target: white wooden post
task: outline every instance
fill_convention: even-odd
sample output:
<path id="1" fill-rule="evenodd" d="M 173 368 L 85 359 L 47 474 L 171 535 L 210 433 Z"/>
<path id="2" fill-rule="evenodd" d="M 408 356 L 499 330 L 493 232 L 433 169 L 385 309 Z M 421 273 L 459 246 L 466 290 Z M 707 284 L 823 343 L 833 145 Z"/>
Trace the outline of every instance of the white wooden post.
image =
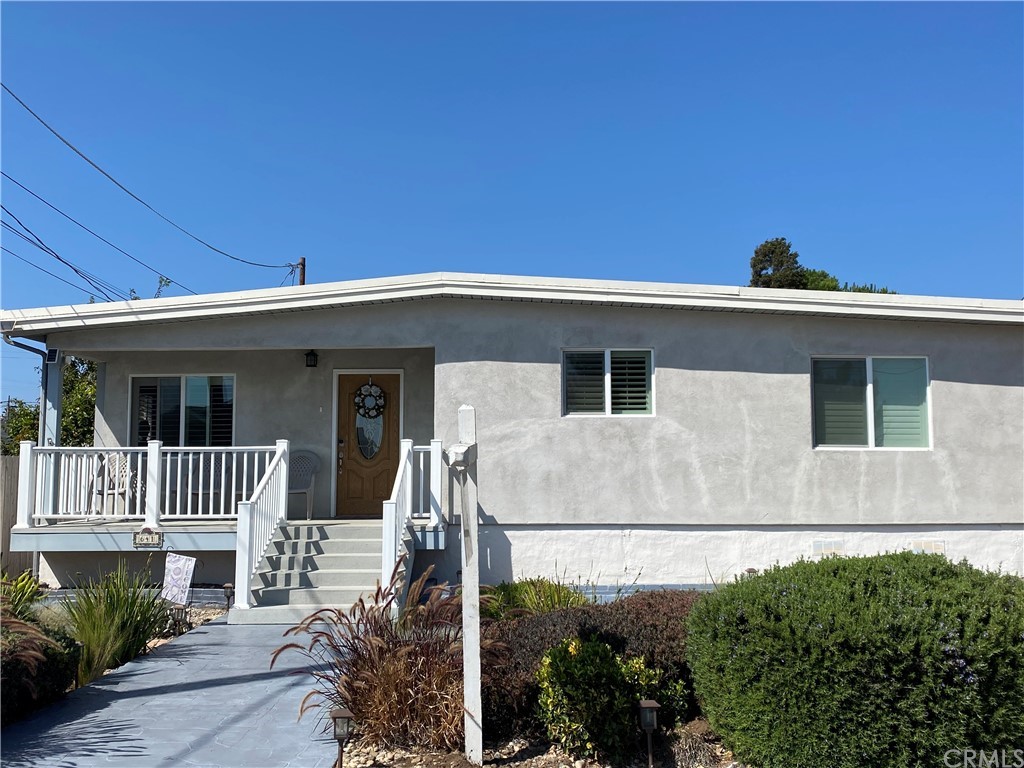
<path id="1" fill-rule="evenodd" d="M 430 467 L 429 490 L 430 520 L 431 528 L 440 528 L 442 517 L 441 509 L 442 477 L 443 458 L 442 453 L 442 440 L 433 438 L 430 442 Z"/>
<path id="2" fill-rule="evenodd" d="M 396 501 L 383 501 L 381 579 L 380 584 L 382 588 L 386 588 L 390 582 L 396 559 L 398 548 L 398 543 L 396 539 L 396 518 L 398 513 Z"/>
<path id="3" fill-rule="evenodd" d="M 404 456 L 404 460 L 399 470 L 402 477 L 402 483 L 406 489 L 404 500 L 403 509 L 398 511 L 403 515 L 396 528 L 396 532 L 404 531 L 409 524 L 412 516 L 414 497 L 414 489 L 412 484 L 414 455 L 413 450 L 413 441 L 409 439 L 404 439 L 399 442 L 401 447 L 400 454 Z M 398 536 L 403 535 L 398 532 Z"/>
<path id="4" fill-rule="evenodd" d="M 242 501 L 237 503 L 237 522 L 235 564 L 235 593 L 233 608 L 238 609 L 246 609 L 250 608 L 251 594 L 250 586 L 251 574 L 252 547 L 251 540 L 251 501 Z"/>
<path id="5" fill-rule="evenodd" d="M 278 500 L 280 513 L 279 514 L 279 521 L 283 521 L 287 520 L 288 509 L 289 461 L 289 441 L 285 439 L 276 441 L 277 452 L 281 455 L 281 463 L 280 476 L 282 479 L 278 488 L 279 495 Z"/>
<path id="6" fill-rule="evenodd" d="M 482 765 L 482 715 L 481 692 L 479 559 L 478 536 L 478 491 L 476 483 L 471 476 L 470 467 L 475 462 L 471 459 L 468 466 L 458 470 L 461 487 L 462 507 L 461 511 L 462 523 L 462 575 L 464 698 L 464 717 L 466 752 L 466 760 L 475 765 Z M 477 440 L 475 410 L 471 405 L 461 405 L 458 412 L 459 443 L 466 446 L 474 446 Z"/>
<path id="7" fill-rule="evenodd" d="M 162 494 L 162 477 L 161 456 L 162 442 L 158 440 L 152 440 L 147 442 L 147 455 L 146 482 L 144 499 L 145 507 L 145 527 L 158 530 L 160 522 L 160 502 Z"/>
<path id="8" fill-rule="evenodd" d="M 36 475 L 35 468 L 36 459 L 33 450 L 37 444 L 33 441 L 22 441 L 20 444 L 17 513 L 15 529 L 32 528 L 33 520 L 32 516 L 35 503 Z"/>

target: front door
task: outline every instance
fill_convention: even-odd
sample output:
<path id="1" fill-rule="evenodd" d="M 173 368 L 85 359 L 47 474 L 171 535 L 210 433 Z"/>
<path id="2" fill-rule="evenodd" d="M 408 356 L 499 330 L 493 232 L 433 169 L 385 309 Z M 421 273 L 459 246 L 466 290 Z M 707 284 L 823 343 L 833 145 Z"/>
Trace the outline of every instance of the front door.
<path id="1" fill-rule="evenodd" d="M 341 373 L 338 382 L 339 401 L 337 405 L 339 446 L 337 507 L 336 517 L 382 517 L 382 501 L 389 499 L 396 476 L 399 450 L 400 374 L 355 374 Z"/>

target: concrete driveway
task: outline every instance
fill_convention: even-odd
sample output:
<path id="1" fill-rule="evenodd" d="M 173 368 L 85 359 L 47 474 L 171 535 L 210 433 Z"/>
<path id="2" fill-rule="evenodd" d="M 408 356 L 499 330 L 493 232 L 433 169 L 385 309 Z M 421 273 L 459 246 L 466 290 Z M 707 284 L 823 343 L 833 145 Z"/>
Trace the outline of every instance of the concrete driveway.
<path id="1" fill-rule="evenodd" d="M 304 668 L 300 654 L 287 651 L 270 671 L 271 652 L 285 642 L 283 625 L 226 625 L 224 618 L 196 629 L 109 674 L 27 719 L 3 729 L 0 739 L 0 761 L 5 768 L 35 767 L 121 766 L 129 768 L 156 766 L 190 766 L 248 768 L 331 768 L 337 753 L 336 742 L 321 731 L 316 710 L 297 722 L 299 703 L 314 681 L 307 675 L 291 674 Z"/>

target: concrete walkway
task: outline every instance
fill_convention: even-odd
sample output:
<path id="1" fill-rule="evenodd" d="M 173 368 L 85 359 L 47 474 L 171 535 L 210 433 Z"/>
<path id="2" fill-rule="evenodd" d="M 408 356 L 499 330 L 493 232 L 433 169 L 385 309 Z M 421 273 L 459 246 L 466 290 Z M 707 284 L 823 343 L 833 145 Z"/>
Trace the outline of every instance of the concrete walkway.
<path id="1" fill-rule="evenodd" d="M 0 762 L 5 768 L 38 767 L 120 766 L 127 768 L 158 766 L 189 766 L 245 768 L 331 768 L 338 745 L 320 729 L 317 710 L 297 721 L 300 701 L 314 685 L 311 676 L 290 674 L 305 668 L 304 657 L 291 650 L 282 655 L 272 671 L 269 667 L 272 651 L 289 640 L 282 636 L 287 626 L 228 625 L 221 619 L 196 629 L 131 662 L 29 718 L 3 729 L 0 735 Z"/>

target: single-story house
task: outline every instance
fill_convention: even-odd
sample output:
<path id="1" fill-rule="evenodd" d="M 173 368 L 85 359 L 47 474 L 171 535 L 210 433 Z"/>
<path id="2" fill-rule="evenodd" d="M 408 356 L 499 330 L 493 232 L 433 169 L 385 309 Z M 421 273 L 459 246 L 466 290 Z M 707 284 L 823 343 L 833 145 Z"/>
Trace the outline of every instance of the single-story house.
<path id="1" fill-rule="evenodd" d="M 144 560 L 140 527 L 159 533 L 158 546 L 198 557 L 197 582 L 236 581 L 241 605 L 305 605 L 352 597 L 333 588 L 365 589 L 393 567 L 397 554 L 408 548 L 416 572 L 433 563 L 440 580 L 459 579 L 460 476 L 448 463 L 462 404 L 475 408 L 476 445 L 468 476 L 477 500 L 482 583 L 542 574 L 592 584 L 599 593 L 625 586 L 710 584 L 777 561 L 909 549 L 945 554 L 987 568 L 1024 574 L 1024 304 L 1014 301 L 442 273 L 249 291 L 1 312 L 4 336 L 44 345 L 51 429 L 59 407 L 60 357 L 72 354 L 98 363 L 95 448 L 22 445 L 19 521 L 12 533 L 12 549 L 40 551 L 49 578 L 65 584 L 111 560 L 111 554 Z M 315 471 L 308 494 L 288 494 L 289 474 L 293 488 Z"/>

